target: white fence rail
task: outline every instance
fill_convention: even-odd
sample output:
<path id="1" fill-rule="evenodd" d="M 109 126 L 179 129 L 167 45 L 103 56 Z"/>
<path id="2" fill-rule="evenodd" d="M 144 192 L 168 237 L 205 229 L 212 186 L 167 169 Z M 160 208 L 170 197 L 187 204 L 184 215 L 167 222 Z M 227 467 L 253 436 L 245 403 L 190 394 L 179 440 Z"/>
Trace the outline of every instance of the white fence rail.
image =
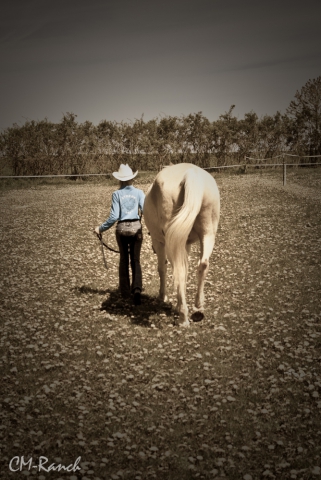
<path id="1" fill-rule="evenodd" d="M 210 170 L 208 171 L 219 170 L 229 168 L 242 168 L 242 166 L 245 170 L 248 166 L 253 167 L 260 167 L 264 166 L 269 167 L 283 166 L 283 184 L 285 187 L 286 183 L 287 166 L 320 166 L 321 164 L 316 162 L 310 163 L 287 163 L 285 159 L 288 156 L 302 158 L 321 158 L 321 155 L 303 156 L 292 154 L 284 154 L 273 157 L 261 159 L 262 158 L 254 158 L 245 156 L 245 160 L 243 164 L 226 165 L 220 166 L 215 166 L 204 168 L 204 170 Z M 11 175 L 1 175 L 0 179 L 13 179 L 36 178 L 53 178 L 66 177 L 68 178 L 73 177 L 77 178 L 81 177 L 110 176 L 112 172 L 108 172 L 104 173 L 99 173 L 95 174 L 91 173 L 87 174 L 65 174 L 43 175 L 21 175 L 17 176 Z M 283 163 L 264 163 L 248 164 L 246 160 L 252 160 L 262 162 L 266 160 L 272 160 L 279 158 L 283 158 Z M 167 165 L 161 166 L 163 167 Z"/>
<path id="2" fill-rule="evenodd" d="M 205 168 L 205 170 L 219 169 L 226 168 L 233 168 L 237 167 L 246 169 L 247 166 L 255 167 L 259 167 L 266 166 L 264 167 L 272 166 L 270 167 L 283 166 L 283 185 L 285 186 L 286 184 L 287 166 L 305 166 L 307 167 L 312 166 L 316 166 L 321 165 L 321 163 L 314 162 L 310 163 L 290 163 L 286 162 L 286 157 L 288 156 L 302 158 L 321 158 L 321 155 L 303 156 L 302 154 L 301 156 L 293 154 L 281 154 L 283 155 L 278 155 L 274 157 L 264 158 L 265 159 L 258 158 L 254 158 L 245 156 L 245 162 L 242 164 L 234 165 L 218 166 Z M 280 163 L 268 163 L 270 164 L 264 163 L 248 164 L 246 160 L 252 160 L 262 162 L 266 160 L 272 160 L 278 158 L 282 158 L 284 162 Z"/>

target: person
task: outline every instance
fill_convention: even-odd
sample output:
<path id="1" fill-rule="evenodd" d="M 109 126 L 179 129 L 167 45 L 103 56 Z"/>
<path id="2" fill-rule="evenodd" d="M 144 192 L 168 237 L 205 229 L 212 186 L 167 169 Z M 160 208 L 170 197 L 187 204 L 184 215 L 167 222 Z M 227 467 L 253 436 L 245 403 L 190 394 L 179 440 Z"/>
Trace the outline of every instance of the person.
<path id="1" fill-rule="evenodd" d="M 141 305 L 142 273 L 140 261 L 140 255 L 143 238 L 142 231 L 141 217 L 143 213 L 145 195 L 143 191 L 133 186 L 131 181 L 137 176 L 138 170 L 134 173 L 128 164 L 121 164 L 119 168 L 118 172 L 113 172 L 113 176 L 120 181 L 120 188 L 112 193 L 112 203 L 109 218 L 103 223 L 94 229 L 97 234 L 101 234 L 112 226 L 117 220 L 116 233 L 116 238 L 119 248 L 120 255 L 119 268 L 119 287 L 122 298 L 128 298 L 132 292 L 134 299 L 134 305 Z M 132 281 L 130 284 L 129 269 L 130 264 L 132 275 Z"/>

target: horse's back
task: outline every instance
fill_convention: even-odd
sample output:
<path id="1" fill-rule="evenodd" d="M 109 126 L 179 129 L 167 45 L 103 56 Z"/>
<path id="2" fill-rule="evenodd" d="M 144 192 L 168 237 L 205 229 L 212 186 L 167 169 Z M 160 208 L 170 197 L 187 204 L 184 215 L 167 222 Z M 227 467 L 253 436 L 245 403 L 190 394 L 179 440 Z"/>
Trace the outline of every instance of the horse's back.
<path id="1" fill-rule="evenodd" d="M 184 202 L 185 189 L 184 188 L 184 180 L 187 174 L 193 179 L 193 188 L 201 198 L 201 210 L 204 215 L 205 211 L 211 216 L 219 216 L 219 192 L 214 178 L 207 172 L 199 167 L 189 163 L 182 163 L 166 167 L 158 173 L 153 183 L 147 192 L 144 207 L 144 214 L 147 227 L 151 232 L 163 232 L 167 225 L 181 208 Z"/>
<path id="2" fill-rule="evenodd" d="M 155 179 L 154 184 L 160 186 L 164 192 L 168 195 L 173 199 L 177 196 L 178 193 L 181 189 L 182 182 L 187 171 L 190 170 L 194 172 L 195 178 L 199 174 L 205 172 L 201 168 L 189 163 L 182 163 L 166 167 L 162 170 L 159 173 Z"/>
<path id="3" fill-rule="evenodd" d="M 195 177 L 195 188 L 200 187 L 202 183 L 207 197 L 218 197 L 218 189 L 214 178 L 207 172 L 201 168 L 193 164 L 187 163 L 178 164 L 166 167 L 158 173 L 148 193 L 154 203 L 166 203 L 169 199 L 175 204 L 181 200 L 180 196 L 184 193 L 182 187 L 182 183 L 187 171 L 192 171 Z"/>
<path id="4" fill-rule="evenodd" d="M 174 214 L 174 210 L 179 208 L 182 204 L 184 200 L 184 193 L 180 185 L 187 169 L 185 164 L 178 164 L 172 166 L 166 167 L 158 173 L 153 183 L 148 190 L 146 196 L 144 204 L 144 215 L 146 224 L 149 230 L 152 231 L 162 230 L 167 221 L 170 221 Z"/>

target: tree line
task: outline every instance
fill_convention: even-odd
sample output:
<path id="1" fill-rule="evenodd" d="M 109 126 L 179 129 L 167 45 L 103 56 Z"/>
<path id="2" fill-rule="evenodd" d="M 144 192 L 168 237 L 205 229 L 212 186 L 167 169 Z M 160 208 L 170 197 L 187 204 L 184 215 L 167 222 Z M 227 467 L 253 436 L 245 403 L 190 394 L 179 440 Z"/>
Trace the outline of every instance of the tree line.
<path id="1" fill-rule="evenodd" d="M 301 157 L 301 162 L 316 161 L 307 156 L 321 155 L 321 76 L 307 82 L 296 94 L 284 114 L 265 115 L 260 118 L 252 111 L 246 114 L 240 119 L 234 115 L 234 105 L 216 120 L 211 122 L 200 112 L 182 116 L 165 116 L 146 121 L 142 117 L 131 122 L 101 121 L 97 126 L 90 122 L 78 123 L 74 113 L 65 113 L 60 123 L 53 123 L 45 119 L 40 121 L 28 120 L 21 126 L 15 124 L 0 133 L 0 156 L 2 169 L 7 168 L 14 175 L 37 175 L 85 173 L 107 173 L 117 169 L 120 163 L 129 163 L 133 169 L 146 170 L 153 170 L 170 163 L 191 162 L 204 168 L 234 164 L 244 164 L 246 157 L 261 159 L 281 156 L 288 152 Z"/>

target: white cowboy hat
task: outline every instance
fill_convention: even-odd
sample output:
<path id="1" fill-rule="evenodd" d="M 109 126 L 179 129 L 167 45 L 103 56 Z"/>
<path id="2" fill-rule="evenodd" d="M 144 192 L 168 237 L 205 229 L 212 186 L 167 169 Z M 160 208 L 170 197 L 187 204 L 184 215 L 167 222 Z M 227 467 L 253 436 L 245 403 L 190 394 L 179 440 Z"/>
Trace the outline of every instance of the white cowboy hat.
<path id="1" fill-rule="evenodd" d="M 113 176 L 117 179 L 121 181 L 127 181 L 132 179 L 137 175 L 138 171 L 137 170 L 134 174 L 133 172 L 131 168 L 130 168 L 128 164 L 124 165 L 125 164 L 121 164 L 119 168 L 118 172 L 113 172 Z"/>

